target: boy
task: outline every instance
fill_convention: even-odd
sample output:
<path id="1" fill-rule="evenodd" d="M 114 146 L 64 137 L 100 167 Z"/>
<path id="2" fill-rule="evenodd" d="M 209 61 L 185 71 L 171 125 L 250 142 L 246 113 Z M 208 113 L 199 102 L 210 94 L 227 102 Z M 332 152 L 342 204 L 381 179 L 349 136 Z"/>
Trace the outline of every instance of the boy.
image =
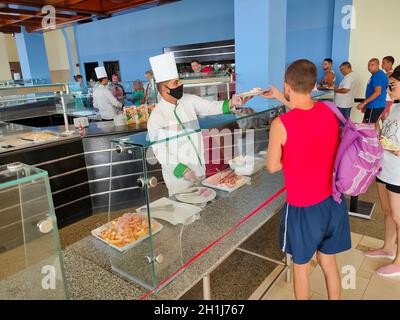
<path id="1" fill-rule="evenodd" d="M 287 196 L 286 202 L 281 217 L 281 242 L 282 250 L 293 256 L 294 266 L 294 286 L 296 298 L 301 300 L 309 299 L 309 283 L 310 261 L 315 253 L 324 273 L 327 286 L 329 299 L 340 299 L 341 289 L 341 281 L 336 262 L 335 254 L 351 249 L 351 243 L 348 213 L 344 201 L 340 205 L 332 199 L 332 179 L 334 162 L 339 143 L 339 123 L 333 112 L 321 102 L 314 102 L 310 96 L 317 79 L 317 71 L 315 66 L 312 62 L 305 60 L 298 60 L 289 66 L 285 74 L 284 93 L 273 87 L 262 96 L 277 99 L 292 109 L 287 113 L 282 115 L 274 120 L 271 127 L 268 151 L 267 168 L 272 174 L 283 169 Z"/>

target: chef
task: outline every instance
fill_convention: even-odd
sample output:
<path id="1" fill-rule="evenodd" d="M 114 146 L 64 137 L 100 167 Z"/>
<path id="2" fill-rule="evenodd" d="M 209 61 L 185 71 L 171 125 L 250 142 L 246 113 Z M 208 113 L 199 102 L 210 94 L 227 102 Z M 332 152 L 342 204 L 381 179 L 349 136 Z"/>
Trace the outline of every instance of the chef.
<path id="1" fill-rule="evenodd" d="M 95 72 L 98 79 L 99 85 L 94 91 L 93 96 L 93 104 L 94 108 L 98 109 L 102 120 L 108 121 L 113 120 L 115 116 L 122 112 L 122 104 L 115 98 L 111 92 L 107 87 L 108 81 L 109 83 L 108 77 L 106 71 L 104 67 L 96 67 Z"/>
<path id="2" fill-rule="evenodd" d="M 214 115 L 231 112 L 236 106 L 244 104 L 241 98 L 234 96 L 233 100 L 217 101 L 209 101 L 194 95 L 183 94 L 183 86 L 180 81 L 173 53 L 167 53 L 149 58 L 161 98 L 152 112 L 148 122 L 148 132 L 154 154 L 162 167 L 162 174 L 170 195 L 179 193 L 203 179 L 205 175 L 205 165 L 203 141 L 198 121 L 198 116 Z"/>

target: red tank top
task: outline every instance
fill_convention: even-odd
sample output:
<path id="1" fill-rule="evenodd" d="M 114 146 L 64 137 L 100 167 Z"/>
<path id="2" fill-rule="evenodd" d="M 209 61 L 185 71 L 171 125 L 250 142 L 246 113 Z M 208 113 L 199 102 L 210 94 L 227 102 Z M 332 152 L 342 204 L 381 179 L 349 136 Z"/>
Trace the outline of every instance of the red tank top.
<path id="1" fill-rule="evenodd" d="M 287 202 L 291 205 L 302 207 L 311 206 L 317 204 L 327 198 L 332 194 L 332 180 L 334 163 L 339 143 L 339 123 L 333 112 L 321 102 L 316 102 L 311 110 L 294 109 L 279 117 L 286 130 L 287 138 L 285 145 L 283 147 L 283 157 L 282 159 L 285 183 L 287 194 Z"/>

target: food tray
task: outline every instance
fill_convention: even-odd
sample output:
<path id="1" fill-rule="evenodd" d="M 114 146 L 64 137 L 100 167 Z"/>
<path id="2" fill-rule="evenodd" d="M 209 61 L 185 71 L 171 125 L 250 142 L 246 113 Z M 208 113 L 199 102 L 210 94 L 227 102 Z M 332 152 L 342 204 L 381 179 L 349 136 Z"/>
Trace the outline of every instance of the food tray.
<path id="1" fill-rule="evenodd" d="M 230 168 L 235 171 L 236 174 L 246 176 L 250 176 L 261 170 L 264 166 L 265 162 L 265 159 L 257 157 L 247 156 L 240 156 L 229 161 Z M 242 163 L 238 162 L 240 161 L 244 162 Z"/>
<path id="2" fill-rule="evenodd" d="M 254 89 L 250 91 L 237 94 L 236 95 L 236 96 L 243 97 L 249 97 L 256 96 L 266 91 L 262 89 L 260 90 L 256 90 Z"/>
<path id="3" fill-rule="evenodd" d="M 216 174 L 210 177 L 209 177 L 202 182 L 203 185 L 208 187 L 224 191 L 231 192 L 236 190 L 243 186 L 251 181 L 251 177 L 241 176 L 241 178 L 235 187 L 231 188 L 226 186 L 219 185 L 218 182 L 220 178 L 221 174 L 226 173 L 226 171 L 224 171 Z"/>
<path id="4" fill-rule="evenodd" d="M 34 131 L 26 133 L 25 133 L 19 137 L 21 140 L 28 141 L 32 143 L 40 143 L 58 140 L 59 139 L 59 135 L 58 134 L 51 131 Z M 48 138 L 40 139 L 39 139 L 36 137 L 35 137 L 31 135 L 36 135 L 38 134 L 42 134 L 47 135 Z"/>
<path id="5" fill-rule="evenodd" d="M 101 241 L 105 243 L 118 251 L 123 252 L 134 247 L 138 245 L 143 241 L 150 237 L 148 236 L 150 235 L 146 235 L 122 247 L 119 247 L 115 245 L 110 243 L 104 239 L 103 240 L 100 236 L 102 232 L 110 227 L 112 221 L 110 221 L 102 226 L 91 231 L 92 235 Z M 153 219 L 152 218 L 152 223 L 156 224 L 155 230 L 152 230 L 152 234 L 153 236 L 157 233 L 161 231 L 163 227 L 164 226 Z M 145 213 L 131 213 L 131 215 L 140 216 L 144 216 L 147 220 L 147 214 Z"/>

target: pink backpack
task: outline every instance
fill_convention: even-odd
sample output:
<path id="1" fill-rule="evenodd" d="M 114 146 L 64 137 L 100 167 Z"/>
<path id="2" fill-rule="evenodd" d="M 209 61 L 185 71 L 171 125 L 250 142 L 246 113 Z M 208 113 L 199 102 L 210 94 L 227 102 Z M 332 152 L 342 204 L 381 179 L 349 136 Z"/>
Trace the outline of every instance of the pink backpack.
<path id="1" fill-rule="evenodd" d="M 323 101 L 335 114 L 344 125 L 343 132 L 341 140 L 336 157 L 334 166 L 333 185 L 333 196 L 336 201 L 341 203 L 341 193 L 353 196 L 357 196 L 366 192 L 376 176 L 380 174 L 383 155 L 383 148 L 380 143 L 378 134 L 374 124 L 361 124 L 355 123 L 343 116 L 334 103 L 327 101 Z"/>

